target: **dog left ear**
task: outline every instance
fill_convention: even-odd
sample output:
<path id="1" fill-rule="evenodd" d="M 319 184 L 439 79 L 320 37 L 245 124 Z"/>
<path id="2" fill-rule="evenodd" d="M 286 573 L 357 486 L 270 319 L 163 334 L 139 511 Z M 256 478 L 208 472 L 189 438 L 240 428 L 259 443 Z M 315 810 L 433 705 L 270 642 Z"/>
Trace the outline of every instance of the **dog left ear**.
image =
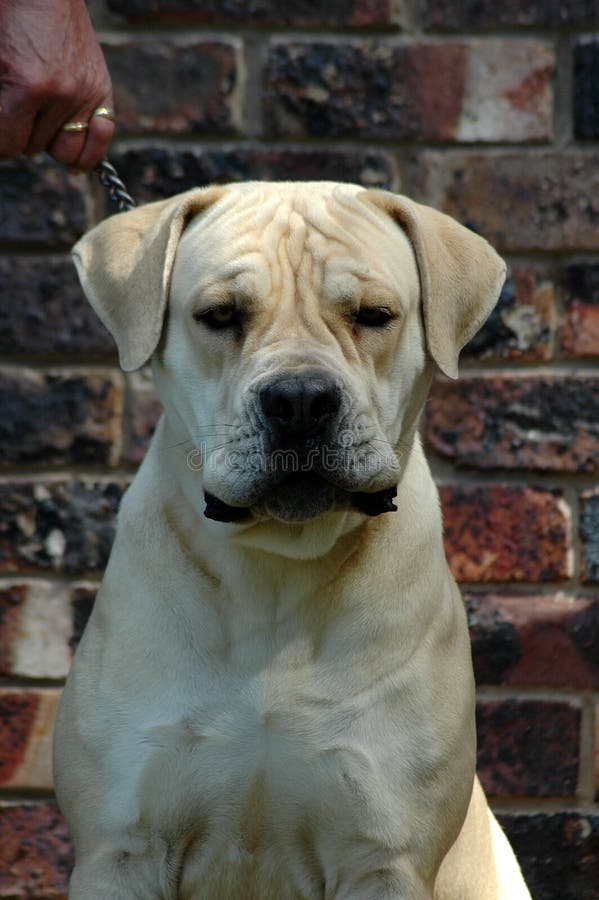
<path id="1" fill-rule="evenodd" d="M 225 193 L 222 187 L 195 189 L 173 198 L 145 205 L 128 212 L 119 213 L 102 222 L 85 235 L 73 248 L 73 257 L 84 292 L 95 311 L 117 343 L 121 367 L 126 371 L 136 370 L 146 363 L 155 351 L 161 336 L 168 299 L 172 269 L 179 239 L 189 219 L 219 199 Z"/>
<path id="2" fill-rule="evenodd" d="M 382 191 L 367 191 L 362 197 L 389 214 L 405 231 L 413 247 L 419 271 L 424 321 L 429 352 L 441 370 L 452 379 L 458 376 L 458 359 L 460 351 L 481 327 L 497 302 L 506 274 L 506 264 L 487 241 L 450 217 L 431 208 L 414 202 L 406 197 Z"/>

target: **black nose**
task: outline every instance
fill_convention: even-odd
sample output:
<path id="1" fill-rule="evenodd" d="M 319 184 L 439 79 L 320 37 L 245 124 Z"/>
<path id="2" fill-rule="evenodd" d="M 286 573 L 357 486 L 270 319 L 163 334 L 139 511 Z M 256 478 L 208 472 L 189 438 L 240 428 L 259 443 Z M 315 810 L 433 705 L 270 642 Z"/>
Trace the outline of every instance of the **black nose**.
<path id="1" fill-rule="evenodd" d="M 269 425 L 281 433 L 295 438 L 319 434 L 332 422 L 339 412 L 341 401 L 341 394 L 338 386 L 324 374 L 285 374 L 266 386 L 260 391 L 259 399 L 263 414 Z"/>

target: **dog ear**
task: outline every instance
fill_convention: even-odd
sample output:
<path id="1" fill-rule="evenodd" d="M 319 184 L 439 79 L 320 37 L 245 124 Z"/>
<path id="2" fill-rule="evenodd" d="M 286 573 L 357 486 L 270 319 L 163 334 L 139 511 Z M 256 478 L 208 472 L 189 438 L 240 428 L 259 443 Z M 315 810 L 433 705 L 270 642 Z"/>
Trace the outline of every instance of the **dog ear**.
<path id="1" fill-rule="evenodd" d="M 413 246 L 419 271 L 424 322 L 429 352 L 441 370 L 452 379 L 458 376 L 458 359 L 460 351 L 481 327 L 497 302 L 505 277 L 506 265 L 487 241 L 448 216 L 403 196 L 381 191 L 369 191 L 361 196 L 388 213 L 405 231 Z"/>
<path id="2" fill-rule="evenodd" d="M 125 371 L 132 371 L 144 365 L 153 354 L 160 339 L 168 298 L 172 268 L 179 239 L 189 219 L 219 199 L 225 189 L 214 187 L 205 189 L 195 189 L 173 198 L 145 205 L 131 211 L 114 215 L 91 230 L 73 247 L 73 257 L 84 292 L 102 322 L 114 337 L 118 347 L 120 364 Z"/>

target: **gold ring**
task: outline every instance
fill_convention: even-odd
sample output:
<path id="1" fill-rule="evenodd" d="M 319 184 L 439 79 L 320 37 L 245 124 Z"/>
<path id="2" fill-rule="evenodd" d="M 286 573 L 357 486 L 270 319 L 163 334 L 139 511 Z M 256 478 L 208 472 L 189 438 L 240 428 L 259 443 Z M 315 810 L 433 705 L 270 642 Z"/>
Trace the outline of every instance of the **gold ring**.
<path id="1" fill-rule="evenodd" d="M 62 131 L 73 133 L 77 133 L 82 132 L 88 129 L 88 123 L 80 121 L 66 122 L 62 127 Z"/>
<path id="2" fill-rule="evenodd" d="M 95 109 L 92 114 L 92 117 L 96 116 L 105 118 L 114 121 L 115 117 L 114 109 L 102 106 Z"/>

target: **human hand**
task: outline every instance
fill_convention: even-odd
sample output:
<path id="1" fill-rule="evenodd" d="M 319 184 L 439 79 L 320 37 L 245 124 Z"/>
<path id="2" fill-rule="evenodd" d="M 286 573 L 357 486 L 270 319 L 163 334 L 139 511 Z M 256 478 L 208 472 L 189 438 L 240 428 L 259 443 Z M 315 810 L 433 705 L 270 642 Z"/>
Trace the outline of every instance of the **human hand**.
<path id="1" fill-rule="evenodd" d="M 112 109 L 113 99 L 109 73 L 83 0 L 0 0 L 0 159 L 12 159 L 23 153 L 29 155 L 45 151 L 73 171 L 90 171 L 104 158 L 114 132 L 114 122 L 93 112 L 100 108 Z M 74 122 L 87 123 L 87 130 L 63 131 L 63 125 Z"/>

